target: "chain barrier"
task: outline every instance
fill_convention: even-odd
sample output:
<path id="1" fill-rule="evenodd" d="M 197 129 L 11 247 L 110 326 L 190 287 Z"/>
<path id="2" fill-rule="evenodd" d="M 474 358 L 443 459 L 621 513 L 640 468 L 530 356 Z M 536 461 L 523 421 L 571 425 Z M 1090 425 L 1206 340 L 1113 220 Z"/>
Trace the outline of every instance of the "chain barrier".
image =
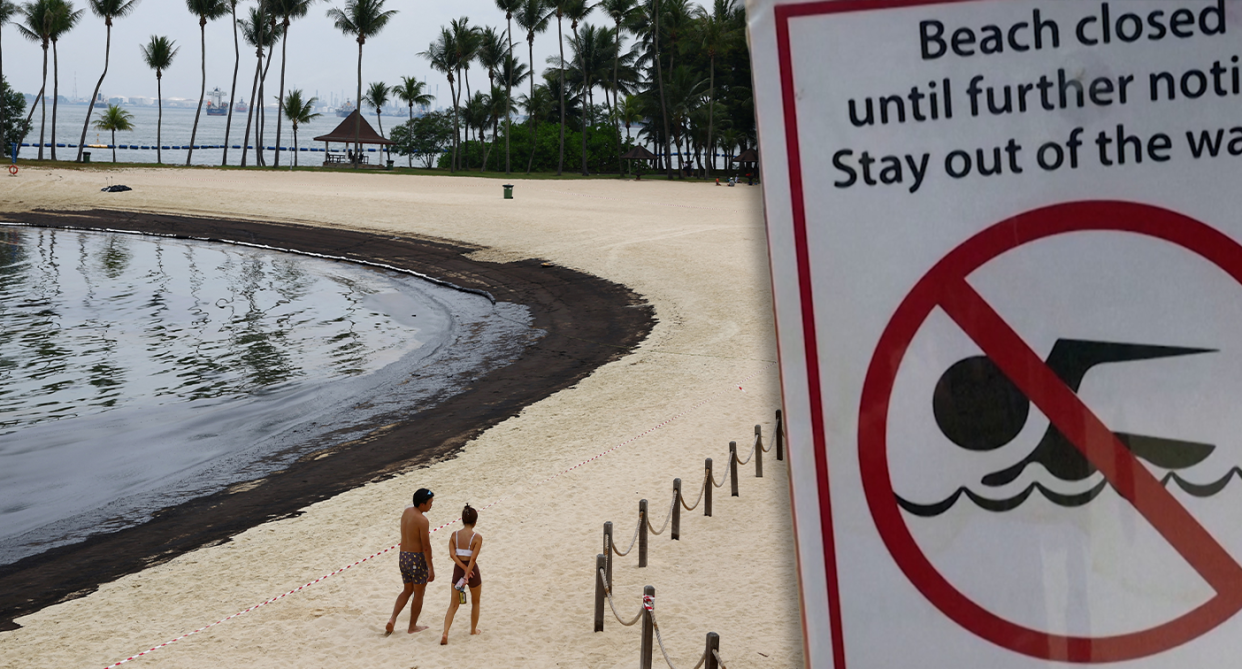
<path id="1" fill-rule="evenodd" d="M 618 622 L 624 626 L 632 626 L 640 620 L 645 608 L 641 605 L 637 615 L 629 622 L 622 620 L 616 609 L 613 599 L 611 589 L 607 584 L 606 577 L 602 569 L 600 570 L 598 576 L 605 585 L 604 590 L 611 609 Z"/>
<path id="2" fill-rule="evenodd" d="M 674 509 L 678 501 L 676 494 L 674 494 L 674 497 L 670 506 L 664 522 L 660 529 L 657 532 L 650 523 L 648 518 L 647 522 L 648 528 L 654 536 L 658 536 L 666 530 L 668 526 Z"/>
<path id="3" fill-rule="evenodd" d="M 652 619 L 652 627 L 659 646 L 666 662 L 671 669 L 678 669 L 672 662 L 663 643 L 653 606 L 650 610 L 650 614 Z M 698 661 L 692 669 L 699 669 L 704 663 L 707 657 L 706 650 L 700 657 Z"/>
<path id="4" fill-rule="evenodd" d="M 704 481 L 700 487 L 700 491 L 698 499 L 692 506 L 687 506 L 683 497 L 681 500 L 681 504 L 686 511 L 694 511 L 703 499 L 707 484 L 707 472 L 705 468 L 704 473 Z"/>
<path id="5" fill-rule="evenodd" d="M 638 523 L 636 526 L 633 538 L 629 547 L 625 552 L 620 552 L 616 547 L 615 543 L 612 544 L 612 549 L 616 555 L 623 557 L 629 554 L 633 549 L 644 519 L 640 512 L 640 518 Z"/>

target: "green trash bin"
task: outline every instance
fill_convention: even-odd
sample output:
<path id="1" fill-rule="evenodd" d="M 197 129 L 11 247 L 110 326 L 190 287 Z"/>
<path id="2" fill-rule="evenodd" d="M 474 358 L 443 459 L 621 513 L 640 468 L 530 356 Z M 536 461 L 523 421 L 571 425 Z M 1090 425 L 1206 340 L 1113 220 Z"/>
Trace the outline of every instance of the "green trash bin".
<path id="1" fill-rule="evenodd" d="M 510 184 L 506 184 L 502 187 L 504 188 L 504 199 L 513 199 L 513 191 L 514 185 Z"/>
<path id="2" fill-rule="evenodd" d="M 86 163 L 90 163 L 91 161 L 91 152 L 87 151 L 83 151 L 83 162 Z"/>

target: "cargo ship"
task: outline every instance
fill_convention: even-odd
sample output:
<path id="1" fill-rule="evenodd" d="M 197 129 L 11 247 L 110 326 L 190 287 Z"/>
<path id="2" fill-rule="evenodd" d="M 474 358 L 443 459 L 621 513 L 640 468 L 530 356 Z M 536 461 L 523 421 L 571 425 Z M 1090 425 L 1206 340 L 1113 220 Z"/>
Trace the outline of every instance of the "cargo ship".
<path id="1" fill-rule="evenodd" d="M 208 116 L 226 116 L 228 113 L 228 105 L 223 102 L 224 92 L 217 87 L 208 93 L 209 101 L 206 108 L 206 112 Z"/>
<path id="2" fill-rule="evenodd" d="M 341 118 L 345 118 L 351 115 L 356 107 L 350 102 L 346 100 L 336 111 L 336 115 Z"/>

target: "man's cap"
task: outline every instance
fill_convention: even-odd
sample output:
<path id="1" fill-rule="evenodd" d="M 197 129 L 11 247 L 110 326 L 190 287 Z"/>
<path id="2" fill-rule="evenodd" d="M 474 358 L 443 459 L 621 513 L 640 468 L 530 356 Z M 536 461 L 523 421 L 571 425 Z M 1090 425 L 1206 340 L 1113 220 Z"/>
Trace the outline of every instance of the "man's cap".
<path id="1" fill-rule="evenodd" d="M 434 493 L 428 489 L 424 488 L 420 488 L 413 494 L 413 503 L 415 506 L 419 506 L 434 497 Z"/>

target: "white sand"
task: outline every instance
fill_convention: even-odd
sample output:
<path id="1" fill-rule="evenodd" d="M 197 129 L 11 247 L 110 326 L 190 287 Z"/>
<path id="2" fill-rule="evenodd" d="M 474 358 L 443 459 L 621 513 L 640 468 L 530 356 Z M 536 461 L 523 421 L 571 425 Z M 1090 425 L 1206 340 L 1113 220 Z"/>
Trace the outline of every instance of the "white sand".
<path id="1" fill-rule="evenodd" d="M 682 477 L 693 500 L 705 456 L 714 458 L 721 476 L 730 439 L 747 453 L 756 423 L 770 436 L 778 390 L 760 189 L 645 181 L 516 181 L 515 200 L 501 199 L 501 181 L 469 178 L 155 170 L 104 173 L 26 169 L 16 178 L 0 178 L 0 210 L 100 207 L 289 221 L 436 237 L 487 247 L 478 257 L 499 261 L 537 257 L 627 285 L 654 304 L 659 324 L 636 352 L 486 432 L 452 459 L 309 506 L 299 518 L 263 524 L 219 546 L 204 548 L 102 587 L 96 592 L 17 620 L 24 628 L 0 635 L 0 667 L 103 667 L 258 604 L 398 542 L 398 516 L 418 486 L 437 491 L 432 526 L 457 518 L 464 501 L 483 508 L 478 529 L 486 541 L 479 563 L 484 580 L 480 636 L 470 637 L 468 608 L 459 609 L 448 647 L 437 645 L 449 594 L 448 529 L 432 535 L 438 579 L 430 585 L 421 622 L 432 629 L 407 636 L 408 607 L 391 638 L 382 631 L 401 584 L 393 552 L 135 660 L 134 667 L 633 667 L 639 659 L 639 627 L 623 627 L 607 612 L 605 633 L 592 633 L 593 570 L 604 521 L 613 520 L 623 549 L 633 534 L 638 499 L 650 498 L 655 523 L 666 517 L 673 477 Z M 643 585 L 655 585 L 657 619 L 673 663 L 687 669 L 699 659 L 708 630 L 721 634 L 722 655 L 731 668 L 800 666 L 802 649 L 786 470 L 768 454 L 763 480 L 742 467 L 739 499 L 718 488 L 713 518 L 685 512 L 680 542 L 652 536 L 649 567 L 638 570 L 636 552 L 614 563 L 618 607 L 627 618 L 637 612 Z M 639 435 L 645 435 L 585 466 L 541 484 L 550 476 Z M 136 189 L 124 194 L 100 194 L 106 176 Z M 654 667 L 665 666 L 657 646 Z"/>

